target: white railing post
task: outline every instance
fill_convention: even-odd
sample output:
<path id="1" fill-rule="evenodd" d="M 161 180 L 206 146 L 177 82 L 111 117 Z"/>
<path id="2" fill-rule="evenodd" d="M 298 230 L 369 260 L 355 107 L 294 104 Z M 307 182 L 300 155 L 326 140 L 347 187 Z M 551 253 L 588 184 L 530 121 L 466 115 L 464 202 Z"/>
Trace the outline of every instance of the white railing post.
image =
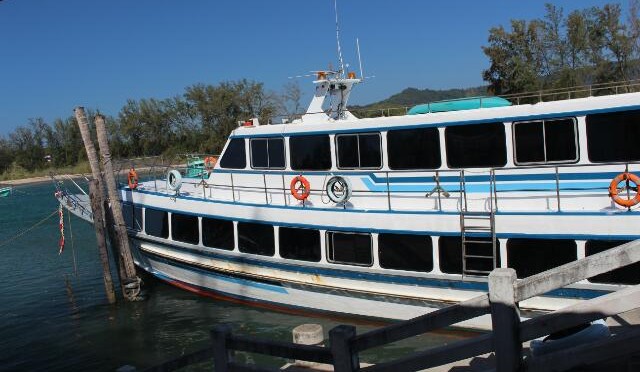
<path id="1" fill-rule="evenodd" d="M 517 278 L 515 270 L 511 268 L 499 268 L 492 271 L 489 276 L 489 294 L 494 342 L 494 347 L 496 355 L 496 371 L 501 372 L 510 372 L 517 371 L 520 367 L 521 361 L 522 345 L 519 338 L 519 328 L 520 324 L 519 309 L 515 299 L 515 286 Z"/>

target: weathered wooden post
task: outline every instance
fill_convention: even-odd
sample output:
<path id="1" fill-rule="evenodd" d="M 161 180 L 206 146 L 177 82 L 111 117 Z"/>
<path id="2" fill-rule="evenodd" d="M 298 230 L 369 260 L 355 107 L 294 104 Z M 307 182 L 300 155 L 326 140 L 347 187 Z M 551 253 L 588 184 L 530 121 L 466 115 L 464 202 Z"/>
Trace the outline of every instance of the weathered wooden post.
<path id="1" fill-rule="evenodd" d="M 339 325 L 329 331 L 330 349 L 333 356 L 334 372 L 351 372 L 359 370 L 359 361 L 358 354 L 352 349 L 352 341 L 356 334 L 356 327 L 349 325 Z"/>
<path id="2" fill-rule="evenodd" d="M 520 319 L 519 308 L 515 300 L 515 286 L 517 278 L 515 270 L 511 268 L 499 268 L 492 271 L 489 276 L 489 297 L 491 305 L 491 313 L 493 333 L 493 339 L 496 356 L 496 371 L 501 372 L 511 372 L 520 370 L 522 358 L 522 344 L 519 338 L 519 333 Z"/>
<path id="3" fill-rule="evenodd" d="M 96 191 L 94 196 L 98 201 L 100 206 L 103 206 L 104 197 L 105 193 L 97 153 L 92 141 L 87 119 L 84 110 L 84 108 L 79 106 L 74 111 L 78 125 L 85 148 L 87 156 L 90 166 L 93 178 L 96 182 Z M 94 212 L 94 226 L 97 230 L 97 214 L 100 214 L 99 220 L 102 221 L 103 226 L 102 227 L 104 232 L 104 226 L 105 209 L 101 207 Z M 114 257 L 119 256 L 115 253 L 118 249 L 113 249 Z M 122 277 L 120 277 L 120 281 L 122 284 Z M 113 240 L 112 242 L 112 249 L 113 247 Z"/>
<path id="4" fill-rule="evenodd" d="M 121 199 L 117 187 L 109 148 L 104 119 L 103 115 L 96 115 L 95 118 L 96 131 L 103 163 L 105 184 L 108 192 L 115 228 L 116 237 L 120 251 L 124 264 L 124 270 L 126 274 L 125 283 L 122 284 L 125 295 L 129 300 L 136 300 L 140 291 L 140 281 L 137 275 L 135 266 L 129 245 L 129 241 L 122 212 Z"/>
<path id="5" fill-rule="evenodd" d="M 111 274 L 104 227 L 102 204 L 99 195 L 98 181 L 94 179 L 89 181 L 89 189 L 92 213 L 93 213 L 94 225 L 100 260 L 103 268 L 103 276 L 105 288 L 109 304 L 114 304 L 116 301 L 116 297 Z"/>
<path id="6" fill-rule="evenodd" d="M 228 372 L 229 368 L 228 363 L 233 361 L 233 351 L 227 349 L 227 341 L 232 332 L 231 327 L 227 324 L 218 324 L 211 332 L 211 336 L 213 345 L 214 369 L 217 372 Z"/>

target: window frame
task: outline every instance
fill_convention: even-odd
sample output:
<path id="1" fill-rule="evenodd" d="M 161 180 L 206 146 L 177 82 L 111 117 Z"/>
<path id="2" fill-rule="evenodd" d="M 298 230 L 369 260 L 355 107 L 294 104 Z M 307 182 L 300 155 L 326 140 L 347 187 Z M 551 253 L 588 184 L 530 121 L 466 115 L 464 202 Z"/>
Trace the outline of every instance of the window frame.
<path id="1" fill-rule="evenodd" d="M 220 157 L 219 162 L 221 169 L 235 169 L 239 170 L 247 168 L 247 146 L 246 141 L 244 137 L 234 137 L 229 139 L 223 152 Z M 224 161 L 230 146 L 233 141 L 239 142 L 241 139 L 244 149 L 243 148 L 244 161 L 244 167 L 228 167 L 223 164 Z"/>
<path id="2" fill-rule="evenodd" d="M 249 153 L 250 167 L 253 169 L 273 169 L 282 170 L 286 169 L 287 165 L 287 154 L 286 145 L 284 137 L 253 137 L 249 139 Z M 253 161 L 253 142 L 257 140 L 265 140 L 267 144 L 267 167 L 260 167 L 254 166 Z M 285 164 L 281 167 L 275 167 L 271 166 L 271 160 L 269 156 L 269 141 L 273 139 L 282 139 L 283 158 L 283 163 Z"/>
<path id="3" fill-rule="evenodd" d="M 513 160 L 515 165 L 522 165 L 524 166 L 529 165 L 562 164 L 574 164 L 580 162 L 579 132 L 577 118 L 572 116 L 573 117 L 562 117 L 547 119 L 537 119 L 522 121 L 515 121 L 511 123 Z M 566 119 L 573 121 L 574 137 L 574 143 L 576 151 L 575 155 L 575 159 L 570 160 L 552 161 L 546 160 L 547 156 L 546 136 L 545 127 L 545 123 L 549 121 L 568 120 Z M 517 160 L 516 133 L 516 125 L 521 124 L 533 123 L 534 122 L 542 122 L 543 140 L 543 147 L 545 160 L 541 162 L 521 162 Z"/>
<path id="4" fill-rule="evenodd" d="M 334 135 L 334 144 L 336 155 L 336 168 L 341 169 L 351 170 L 360 169 L 377 170 L 382 169 L 384 163 L 383 152 L 382 136 L 380 132 L 360 132 L 358 133 L 352 133 L 338 134 Z M 380 165 L 376 167 L 365 167 L 361 166 L 361 162 L 360 141 L 359 142 L 360 135 L 377 135 L 379 142 Z M 355 135 L 357 145 L 358 167 L 344 167 L 340 165 L 340 154 L 339 145 L 338 141 L 340 137 L 350 137 Z"/>
<path id="5" fill-rule="evenodd" d="M 331 136 L 327 133 L 321 133 L 319 134 L 312 134 L 292 135 L 288 137 L 288 146 L 289 150 L 288 154 L 289 158 L 289 166 L 291 170 L 298 171 L 327 171 L 333 169 L 333 156 L 331 146 Z M 329 163 L 327 167 L 318 168 L 294 167 L 294 163 L 293 158 L 294 154 L 292 150 L 292 141 L 295 143 L 299 139 L 306 138 L 313 137 L 325 137 L 328 145 L 327 154 Z"/>
<path id="6" fill-rule="evenodd" d="M 327 262 L 334 264 L 339 264 L 352 266 L 367 267 L 372 267 L 375 261 L 373 247 L 374 249 L 373 234 L 371 233 L 354 232 L 336 231 L 331 231 L 327 230 L 325 233 L 325 239 L 326 245 L 325 249 L 326 257 Z M 334 244 L 333 240 L 336 233 L 340 234 L 349 235 L 364 235 L 369 237 L 369 245 L 371 260 L 370 264 L 364 264 L 351 262 L 341 261 L 337 261 L 331 258 L 331 257 L 336 255 L 332 254 L 334 250 Z"/>
<path id="7" fill-rule="evenodd" d="M 450 170 L 469 169 L 496 169 L 505 167 L 509 163 L 509 159 L 507 139 L 507 133 L 506 135 L 507 125 L 505 121 L 488 121 L 486 122 L 482 122 L 470 124 L 462 124 L 448 125 L 444 127 L 444 152 L 446 160 L 446 165 Z M 479 165 L 471 164 L 452 164 L 452 159 L 458 161 L 467 158 L 455 159 L 456 156 L 462 156 L 460 155 L 455 155 L 456 151 L 450 146 L 450 140 L 451 132 L 461 128 L 479 128 L 483 126 L 493 126 L 494 124 L 496 127 L 501 126 L 502 130 L 503 131 L 497 132 L 502 138 L 501 145 L 501 160 L 499 164 L 483 164 Z"/>
<path id="8" fill-rule="evenodd" d="M 443 165 L 443 150 L 441 138 L 440 127 L 413 127 L 407 128 L 390 129 L 386 131 L 386 149 L 388 166 L 390 170 L 407 171 L 434 170 L 441 169 Z M 392 164 L 396 161 L 391 159 L 397 155 L 392 155 L 392 150 L 396 150 L 391 148 L 389 138 L 391 133 L 392 138 L 397 133 L 408 131 L 419 131 L 417 130 L 431 131 L 435 130 L 437 146 L 438 167 L 399 167 L 395 164 Z"/>

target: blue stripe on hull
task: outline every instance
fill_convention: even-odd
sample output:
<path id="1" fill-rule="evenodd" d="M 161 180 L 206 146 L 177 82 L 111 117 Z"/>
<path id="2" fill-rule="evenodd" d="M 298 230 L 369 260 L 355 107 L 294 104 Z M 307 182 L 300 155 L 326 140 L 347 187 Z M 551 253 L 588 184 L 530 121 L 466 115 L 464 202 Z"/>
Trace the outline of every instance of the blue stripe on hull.
<path id="1" fill-rule="evenodd" d="M 228 256 L 197 248 L 192 249 L 175 246 L 168 246 L 172 249 L 206 258 L 210 258 L 242 264 L 272 268 L 285 271 L 339 278 L 358 280 L 375 283 L 376 282 L 388 284 L 411 285 L 435 288 L 445 288 L 483 292 L 488 292 L 488 286 L 486 282 L 474 282 L 457 280 L 414 277 L 334 269 L 314 267 L 259 260 L 249 257 L 240 257 Z M 588 289 L 564 288 L 549 292 L 544 296 L 553 297 L 587 299 L 594 298 L 608 293 L 611 291 Z M 186 265 L 190 270 L 197 271 L 204 270 L 191 265 Z"/>

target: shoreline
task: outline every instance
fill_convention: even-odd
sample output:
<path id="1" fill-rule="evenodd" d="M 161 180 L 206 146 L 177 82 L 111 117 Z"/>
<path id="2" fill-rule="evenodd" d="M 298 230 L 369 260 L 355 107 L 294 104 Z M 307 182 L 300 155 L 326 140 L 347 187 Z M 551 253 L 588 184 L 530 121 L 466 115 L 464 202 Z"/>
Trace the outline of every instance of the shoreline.
<path id="1" fill-rule="evenodd" d="M 31 177 L 20 179 L 0 181 L 0 185 L 13 186 L 40 183 L 47 182 L 51 182 L 52 180 L 50 176 L 40 176 L 38 177 Z M 69 177 L 73 178 L 82 177 L 82 174 L 62 174 L 58 177 L 62 177 L 66 178 Z"/>

